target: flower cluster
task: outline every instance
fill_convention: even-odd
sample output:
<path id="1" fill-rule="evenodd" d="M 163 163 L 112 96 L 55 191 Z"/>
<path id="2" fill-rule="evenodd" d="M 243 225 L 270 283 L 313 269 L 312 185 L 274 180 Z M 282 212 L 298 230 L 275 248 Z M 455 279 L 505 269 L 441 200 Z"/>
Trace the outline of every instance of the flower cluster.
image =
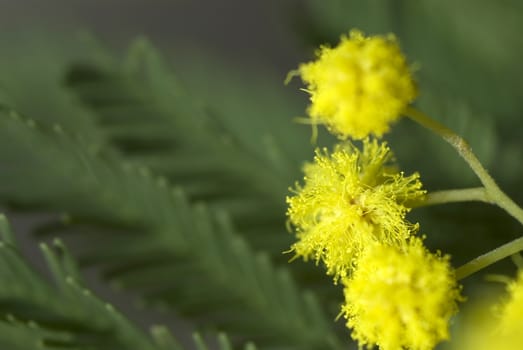
<path id="1" fill-rule="evenodd" d="M 393 162 L 393 155 L 386 144 L 365 138 L 362 150 L 349 143 L 338 145 L 332 154 L 325 150 L 317 150 L 314 162 L 305 165 L 304 186 L 297 184 L 293 196 L 286 198 L 289 205 L 287 214 L 291 223 L 296 228 L 298 240 L 290 248 L 297 256 L 325 263 L 328 275 L 333 275 L 335 283 L 340 279 L 345 289 L 345 303 L 342 308 L 342 313 L 347 319 L 347 326 L 353 330 L 353 338 L 362 345 L 378 345 L 384 350 L 406 348 L 418 350 L 430 349 L 440 341 L 448 338 L 447 324 L 457 308 L 456 303 L 460 297 L 453 271 L 448 262 L 448 258 L 429 253 L 416 235 L 418 225 L 408 222 L 405 216 L 410 209 L 408 203 L 421 199 L 425 194 L 417 173 L 407 176 L 397 170 Z"/>
<path id="2" fill-rule="evenodd" d="M 341 313 L 345 318 L 354 338 L 361 345 L 370 348 L 377 345 L 383 350 L 405 349 L 428 350 L 449 337 L 448 324 L 461 298 L 456 279 L 448 257 L 430 253 L 417 235 L 418 225 L 407 221 L 406 216 L 410 209 L 409 204 L 422 200 L 425 194 L 417 173 L 407 176 L 398 170 L 388 145 L 367 137 L 371 134 L 379 137 L 389 130 L 390 123 L 398 119 L 401 113 L 416 96 L 416 89 L 410 71 L 394 36 L 364 37 L 360 31 L 352 31 L 349 37 L 342 37 L 341 43 L 335 48 L 324 47 L 320 49 L 317 61 L 301 65 L 298 70 L 311 96 L 311 104 L 308 110 L 313 124 L 325 124 L 330 131 L 343 140 L 350 138 L 363 140 L 361 149 L 346 141 L 336 146 L 331 154 L 327 149 L 317 150 L 314 161 L 304 166 L 304 184 L 296 184 L 287 200 L 289 221 L 296 230 L 297 240 L 290 249 L 297 256 L 323 264 L 336 283 L 341 281 L 344 287 L 345 300 Z"/>
<path id="3" fill-rule="evenodd" d="M 336 48 L 322 47 L 318 53 L 318 60 L 300 65 L 298 71 L 310 94 L 311 104 L 308 110 L 313 124 L 324 124 L 335 134 L 342 139 L 350 138 L 363 139 L 371 133 L 379 137 L 389 130 L 389 124 L 398 119 L 402 110 L 416 97 L 417 91 L 410 70 L 394 35 L 366 37 L 359 31 L 352 31 L 349 37 L 343 37 Z"/>

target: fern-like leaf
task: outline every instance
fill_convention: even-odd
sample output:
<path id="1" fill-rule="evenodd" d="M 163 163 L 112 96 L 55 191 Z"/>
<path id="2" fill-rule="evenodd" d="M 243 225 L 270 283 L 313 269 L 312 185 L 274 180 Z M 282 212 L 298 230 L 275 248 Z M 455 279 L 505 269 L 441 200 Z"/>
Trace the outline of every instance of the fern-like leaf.
<path id="1" fill-rule="evenodd" d="M 250 127 L 245 120 L 252 120 L 253 116 L 245 115 L 240 130 L 228 121 L 219 109 L 189 94 L 172 74 L 161 56 L 144 39 L 140 39 L 132 47 L 128 56 L 123 62 L 116 60 L 111 64 L 92 63 L 75 65 L 68 76 L 68 84 L 91 111 L 98 117 L 98 122 L 110 142 L 129 159 L 137 161 L 183 188 L 192 200 L 205 200 L 208 205 L 227 210 L 244 234 L 251 233 L 247 238 L 257 247 L 278 253 L 290 245 L 291 237 L 282 232 L 285 208 L 285 194 L 289 185 L 299 176 L 298 167 L 305 157 L 306 151 L 300 160 L 290 156 L 289 140 L 300 140 L 289 131 L 281 142 L 268 133 L 263 134 L 255 125 L 260 121 L 252 121 Z M 288 115 L 278 122 L 273 122 L 274 134 L 280 131 L 280 125 L 291 124 Z M 260 231 L 264 231 L 264 239 L 258 239 Z M 311 148 L 306 146 L 307 139 L 303 137 L 304 149 Z M 274 121 L 275 117 L 265 118 Z"/>
<path id="2" fill-rule="evenodd" d="M 150 337 L 143 332 L 109 304 L 99 299 L 84 287 L 74 260 L 59 240 L 55 241 L 52 247 L 42 243 L 41 247 L 55 283 L 51 283 L 36 273 L 19 252 L 5 217 L 0 214 L 0 313 L 3 317 L 0 321 L 0 343 L 2 349 L 17 350 L 55 350 L 67 348 L 73 350 L 112 350 L 116 349 L 135 350 L 183 350 L 182 346 L 176 341 L 165 327 L 155 326 Z M 226 335 L 222 334 L 218 336 L 219 350 L 232 350 L 231 344 Z M 208 350 L 200 335 L 196 334 L 194 338 L 197 349 Z M 245 349 L 254 349 L 253 344 L 248 344 Z"/>
<path id="3" fill-rule="evenodd" d="M 140 291 L 146 301 L 174 308 L 203 324 L 213 324 L 228 331 L 250 337 L 263 345 L 283 345 L 301 348 L 322 348 L 339 345 L 331 329 L 331 321 L 327 320 L 312 293 L 300 293 L 287 270 L 274 268 L 267 255 L 254 253 L 246 242 L 235 232 L 226 213 L 207 208 L 202 204 L 191 206 L 180 189 L 170 189 L 166 181 L 153 176 L 147 169 L 128 162 L 122 163 L 115 154 L 96 154 L 79 139 L 71 136 L 59 128 L 49 130 L 23 118 L 13 112 L 4 111 L 0 117 L 0 161 L 8 165 L 0 175 L 0 189 L 0 196 L 11 199 L 15 203 L 69 211 L 73 223 L 77 220 L 89 222 L 109 223 L 121 228 L 132 228 L 129 233 L 90 232 L 91 250 L 84 249 L 83 259 L 102 267 L 107 277 L 124 287 Z"/>

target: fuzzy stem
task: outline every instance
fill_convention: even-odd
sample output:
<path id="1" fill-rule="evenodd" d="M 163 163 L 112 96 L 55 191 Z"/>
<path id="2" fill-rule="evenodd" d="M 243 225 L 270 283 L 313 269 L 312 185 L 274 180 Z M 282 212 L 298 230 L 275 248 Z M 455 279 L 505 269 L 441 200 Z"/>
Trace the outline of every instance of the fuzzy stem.
<path id="1" fill-rule="evenodd" d="M 467 163 L 478 177 L 483 185 L 485 190 L 486 201 L 496 204 L 503 209 L 517 220 L 523 225 L 523 209 L 519 206 L 502 191 L 488 172 L 482 165 L 473 152 L 470 146 L 463 138 L 447 127 L 434 120 L 422 112 L 409 106 L 405 111 L 404 114 L 417 123 L 441 136 L 444 140 L 450 144 Z"/>
<path id="2" fill-rule="evenodd" d="M 430 192 L 423 199 L 409 204 L 409 207 L 415 208 L 416 207 L 420 207 L 443 204 L 457 202 L 465 202 L 476 201 L 488 203 L 493 204 L 491 200 L 487 197 L 486 192 L 484 187 L 476 187 L 474 188 L 455 189 L 449 190 L 445 190 Z"/>
<path id="3" fill-rule="evenodd" d="M 458 268 L 456 271 L 456 276 L 458 280 L 463 279 L 484 268 L 494 263 L 507 257 L 517 253 L 523 250 L 523 237 L 520 237 L 493 250 L 474 259 Z"/>

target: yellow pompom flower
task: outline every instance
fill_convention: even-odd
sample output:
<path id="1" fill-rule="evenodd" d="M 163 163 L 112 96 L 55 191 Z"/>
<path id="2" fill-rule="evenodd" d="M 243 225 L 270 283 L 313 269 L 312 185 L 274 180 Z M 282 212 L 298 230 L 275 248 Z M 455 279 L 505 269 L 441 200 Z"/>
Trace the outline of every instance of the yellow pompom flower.
<path id="1" fill-rule="evenodd" d="M 499 333 L 505 335 L 516 334 L 520 336 L 523 332 L 523 270 L 520 270 L 516 279 L 507 285 L 508 297 L 504 302 L 497 307 L 497 309 L 499 316 Z M 523 346 L 523 339 L 520 344 Z"/>
<path id="2" fill-rule="evenodd" d="M 343 36 L 337 48 L 321 47 L 317 54 L 317 60 L 299 66 L 297 73 L 307 85 L 307 90 L 310 94 L 311 104 L 308 110 L 312 124 L 325 124 L 329 130 L 342 139 L 349 138 L 362 139 L 371 134 L 380 137 L 389 130 L 389 125 L 400 117 L 402 110 L 415 99 L 417 92 L 409 67 L 394 35 L 365 37 L 360 31 L 352 30 L 349 37 Z"/>
<path id="3" fill-rule="evenodd" d="M 454 273 L 449 264 L 448 258 L 432 254 L 426 250 L 420 239 L 414 238 L 402 247 L 393 247 L 380 244 L 369 246 L 362 255 L 352 277 L 343 279 L 345 299 L 345 303 L 342 307 L 342 312 L 347 321 L 347 326 L 352 329 L 352 338 L 359 342 L 359 346 L 371 348 L 376 345 L 382 350 L 396 350 L 400 349 L 421 350 L 433 349 L 438 342 L 449 338 L 448 325 L 450 317 L 457 311 L 457 302 L 461 299 Z"/>
<path id="4" fill-rule="evenodd" d="M 497 277 L 503 281 L 507 280 L 507 290 L 508 294 L 503 301 L 497 304 L 493 307 L 489 305 L 491 300 L 483 301 L 475 306 L 469 314 L 463 321 L 463 326 L 457 334 L 457 341 L 453 344 L 452 349 L 459 350 L 518 350 L 523 349 L 523 270 L 520 270 L 516 279 L 511 281 L 504 276 Z"/>
<path id="5" fill-rule="evenodd" d="M 499 314 L 492 314 L 492 305 L 483 302 L 475 305 L 471 312 L 462 319 L 462 324 L 458 329 L 453 340 L 450 345 L 450 349 L 455 350 L 523 350 L 523 340 L 521 335 L 523 334 L 523 320 L 519 320 L 511 326 L 511 331 L 507 333 L 506 331 L 501 331 Z"/>
<path id="6" fill-rule="evenodd" d="M 324 262 L 328 274 L 333 275 L 335 280 L 348 274 L 362 250 L 371 243 L 376 241 L 393 245 L 401 243 L 416 230 L 416 226 L 405 220 L 405 215 L 410 209 L 404 204 L 408 201 L 418 199 L 424 195 L 418 173 L 406 177 L 396 170 L 392 163 L 392 153 L 386 144 L 365 139 L 361 151 L 352 144 L 338 145 L 331 155 L 326 149 L 316 151 L 314 162 L 305 165 L 304 187 L 297 184 L 293 191 L 295 195 L 287 198 L 289 222 L 296 227 L 298 241 L 292 245 L 291 251 L 307 260 L 312 259 Z"/>

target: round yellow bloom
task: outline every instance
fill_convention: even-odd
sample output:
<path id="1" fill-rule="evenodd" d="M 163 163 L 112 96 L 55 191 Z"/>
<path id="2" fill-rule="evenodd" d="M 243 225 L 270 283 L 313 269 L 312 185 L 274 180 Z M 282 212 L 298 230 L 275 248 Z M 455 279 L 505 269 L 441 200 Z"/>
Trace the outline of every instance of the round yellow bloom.
<path id="1" fill-rule="evenodd" d="M 448 327 L 449 319 L 457 310 L 457 301 L 461 299 L 454 274 L 446 257 L 430 254 L 423 245 L 420 239 L 413 239 L 401 248 L 375 244 L 367 248 L 362 256 L 352 276 L 343 280 L 344 285 L 345 303 L 342 307 L 342 312 L 347 320 L 347 326 L 353 330 L 352 337 L 359 342 L 361 347 L 366 346 L 370 348 L 377 344 L 381 350 L 396 350 L 400 349 L 423 350 L 433 349 L 438 342 L 449 338 Z"/>
<path id="2" fill-rule="evenodd" d="M 458 329 L 456 336 L 451 343 L 450 349 L 455 350 L 519 350 L 523 349 L 523 340 L 521 336 L 523 333 L 523 322 L 521 319 L 512 325 L 512 331 L 508 333 L 500 330 L 500 320 L 499 315 L 492 314 L 492 305 L 485 302 L 475 304 L 471 311 L 460 320 L 462 324 Z"/>
<path id="3" fill-rule="evenodd" d="M 453 344 L 452 349 L 459 350 L 518 350 L 523 349 L 523 270 L 520 270 L 516 279 L 507 283 L 507 289 L 508 295 L 504 300 L 493 307 L 489 304 L 491 300 L 484 301 L 473 308 L 469 316 L 462 321 L 464 325 L 457 334 L 457 341 Z M 499 280 L 505 280 L 504 276 Z"/>
<path id="4" fill-rule="evenodd" d="M 355 263 L 357 257 L 366 246 L 376 241 L 394 245 L 402 242 L 415 231 L 417 227 L 404 219 L 409 208 L 404 205 L 406 201 L 417 199 L 424 195 L 418 173 L 406 177 L 391 165 L 392 154 L 385 143 L 380 144 L 375 140 L 371 141 L 365 139 L 362 152 L 352 144 L 338 145 L 331 155 L 325 150 L 317 150 L 314 162 L 305 165 L 305 186 L 296 185 L 295 195 L 287 198 L 289 206 L 287 213 L 290 221 L 296 228 L 298 240 L 290 249 L 306 260 L 313 259 L 317 262 L 323 261 L 327 268 L 327 273 L 334 276 L 335 282 L 340 277 L 346 276 Z"/>
<path id="5" fill-rule="evenodd" d="M 523 270 L 519 270 L 517 279 L 508 284 L 507 288 L 509 296 L 506 301 L 498 306 L 497 308 L 499 315 L 499 331 L 501 334 L 508 335 L 512 334 L 520 336 L 523 332 Z M 523 349 L 523 341 L 522 339 L 521 344 Z"/>
<path id="6" fill-rule="evenodd" d="M 417 92 L 410 70 L 394 35 L 365 37 L 360 31 L 352 30 L 349 37 L 343 36 L 338 46 L 334 48 L 321 47 L 316 61 L 300 65 L 298 71 L 310 94 L 311 102 L 308 112 L 313 124 L 325 124 L 329 130 L 342 139 L 349 137 L 361 140 L 371 134 L 380 137 L 389 130 L 389 125 L 400 117 L 402 110 L 415 99 Z"/>

